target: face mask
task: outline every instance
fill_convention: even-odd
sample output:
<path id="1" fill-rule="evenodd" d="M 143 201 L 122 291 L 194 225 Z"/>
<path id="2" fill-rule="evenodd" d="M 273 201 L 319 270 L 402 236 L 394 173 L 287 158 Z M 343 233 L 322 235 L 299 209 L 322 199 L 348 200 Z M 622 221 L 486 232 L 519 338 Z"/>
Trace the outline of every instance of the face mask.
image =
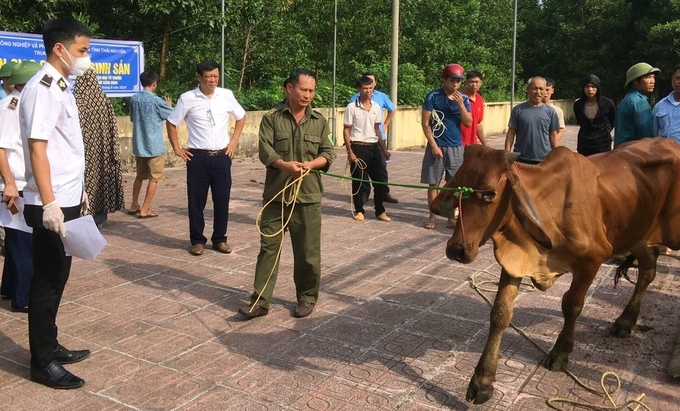
<path id="1" fill-rule="evenodd" d="M 71 65 L 65 62 L 63 58 L 60 56 L 61 61 L 68 66 L 70 70 L 70 74 L 77 76 L 81 76 L 89 69 L 91 65 L 91 61 L 89 56 L 81 57 L 76 58 L 71 55 L 65 47 L 64 50 L 69 57 L 72 63 Z"/>

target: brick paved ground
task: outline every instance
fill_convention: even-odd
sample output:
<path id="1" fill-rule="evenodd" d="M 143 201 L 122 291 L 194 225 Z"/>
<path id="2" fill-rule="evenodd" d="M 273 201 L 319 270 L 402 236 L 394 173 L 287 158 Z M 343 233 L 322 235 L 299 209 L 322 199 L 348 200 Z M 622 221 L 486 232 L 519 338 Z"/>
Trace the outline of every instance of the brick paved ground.
<path id="1" fill-rule="evenodd" d="M 465 390 L 487 337 L 489 306 L 471 289 L 467 278 L 477 272 L 485 280 L 500 272 L 488 243 L 472 265 L 460 265 L 445 258 L 444 245 L 451 233 L 441 218 L 433 231 L 421 228 L 427 216 L 425 191 L 397 187 L 392 190 L 401 203 L 387 206 L 392 224 L 369 218 L 363 224 L 351 220 L 348 196 L 338 180 L 325 178 L 327 193 L 323 206 L 323 287 L 317 310 L 309 319 L 294 319 L 295 296 L 291 275 L 292 255 L 288 241 L 284 248 L 274 304 L 268 316 L 246 322 L 235 311 L 248 300 L 259 244 L 254 222 L 259 211 L 264 169 L 255 158 L 235 160 L 229 239 L 234 252 L 227 256 L 208 249 L 200 258 L 188 254 L 184 169 L 167 170 L 168 179 L 160 184 L 154 207 L 162 216 L 142 221 L 121 212 L 110 216 L 102 231 L 109 244 L 96 261 L 75 261 L 59 314 L 60 342 L 73 349 L 89 348 L 94 352 L 88 360 L 66 367 L 86 380 L 86 386 L 76 391 L 55 391 L 30 382 L 26 315 L 9 312 L 9 301 L 0 305 L 0 409 L 5 410 L 432 410 L 545 410 L 545 398 L 557 396 L 607 405 L 603 397 L 587 393 L 563 374 L 550 372 L 540 365 L 545 356 L 513 330 L 505 331 L 495 394 L 490 402 L 478 407 L 464 402 Z M 612 265 L 603 265 L 589 293 L 576 330 L 576 344 L 569 368 L 595 388 L 603 371 L 613 370 L 621 377 L 622 390 L 614 396 L 618 404 L 646 393 L 646 403 L 655 411 L 679 409 L 680 382 L 669 377 L 667 365 L 680 332 L 678 258 L 662 256 L 656 280 L 649 288 L 638 325 L 627 340 L 609 337 L 607 330 L 633 292 L 630 283 L 613 288 Z M 548 292 L 521 292 L 513 320 L 547 350 L 554 343 L 562 323 L 559 301 L 571 278 L 567 274 Z M 418 183 L 422 150 L 397 152 L 389 168 L 392 183 Z M 342 174 L 345 158 L 343 148 L 331 171 Z M 573 148 L 576 129 L 569 127 L 564 143 Z M 125 175 L 128 205 L 133 176 Z M 495 147 L 502 147 L 502 136 L 491 138 Z"/>

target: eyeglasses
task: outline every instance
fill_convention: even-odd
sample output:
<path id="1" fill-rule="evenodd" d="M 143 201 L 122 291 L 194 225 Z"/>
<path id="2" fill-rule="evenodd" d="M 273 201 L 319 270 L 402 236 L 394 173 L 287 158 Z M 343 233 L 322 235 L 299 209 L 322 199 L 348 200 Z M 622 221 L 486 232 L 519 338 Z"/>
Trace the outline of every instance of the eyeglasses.
<path id="1" fill-rule="evenodd" d="M 207 110 L 207 118 L 210 125 L 211 126 L 215 126 L 216 124 L 211 110 Z"/>

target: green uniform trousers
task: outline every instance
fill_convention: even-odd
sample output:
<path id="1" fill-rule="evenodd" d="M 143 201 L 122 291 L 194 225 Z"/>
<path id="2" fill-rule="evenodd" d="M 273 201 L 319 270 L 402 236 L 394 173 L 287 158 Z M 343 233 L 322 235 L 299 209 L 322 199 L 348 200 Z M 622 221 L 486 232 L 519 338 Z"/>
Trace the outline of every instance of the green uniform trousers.
<path id="1" fill-rule="evenodd" d="M 294 280 L 298 302 L 316 303 L 320 286 L 321 264 L 320 248 L 321 244 L 321 203 L 296 203 L 287 228 L 291 239 L 294 261 Z M 255 302 L 259 294 L 262 293 L 258 305 L 265 308 L 269 308 L 277 278 L 279 263 L 277 256 L 280 245 L 284 238 L 284 233 L 271 237 L 261 236 L 261 247 L 257 260 L 254 283 L 254 292 L 251 297 L 251 305 Z M 266 234 L 274 233 L 280 230 L 282 226 L 281 202 L 272 202 L 263 210 L 260 222 L 261 231 Z M 287 218 L 290 213 L 292 206 L 284 206 L 283 218 Z"/>

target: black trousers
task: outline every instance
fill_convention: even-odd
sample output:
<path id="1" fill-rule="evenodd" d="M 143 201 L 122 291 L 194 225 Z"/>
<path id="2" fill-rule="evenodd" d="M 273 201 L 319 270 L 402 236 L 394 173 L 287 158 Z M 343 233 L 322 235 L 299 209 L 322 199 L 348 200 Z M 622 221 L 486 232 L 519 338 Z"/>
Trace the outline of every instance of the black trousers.
<path id="1" fill-rule="evenodd" d="M 369 184 L 362 184 L 361 193 L 360 191 L 361 194 L 366 196 L 366 197 L 370 196 L 371 189 L 371 185 Z M 389 181 L 388 176 L 387 165 L 386 160 L 383 155 L 384 170 L 383 174 L 383 178 L 384 183 Z M 386 193 L 390 193 L 390 188 L 388 184 L 386 187 Z"/>
<path id="2" fill-rule="evenodd" d="M 214 218 L 211 239 L 213 245 L 227 241 L 228 214 L 232 181 L 231 172 L 232 159 L 226 155 L 220 155 L 212 157 L 202 153 L 192 152 L 193 156 L 187 164 L 187 188 L 190 235 L 191 244 L 206 244 L 207 240 L 203 233 L 205 227 L 204 210 L 207 202 L 208 190 L 210 189 L 213 201 Z"/>
<path id="3" fill-rule="evenodd" d="M 351 169 L 352 177 L 367 180 L 369 178 L 374 182 L 386 182 L 385 160 L 381 150 L 378 144 L 368 146 L 352 144 L 351 148 L 357 158 L 363 160 L 366 164 L 366 169 L 362 171 L 356 163 L 352 164 Z M 384 199 L 387 193 L 387 186 L 383 184 L 373 184 L 374 192 L 374 203 L 375 215 L 378 216 L 385 212 L 384 203 Z M 364 213 L 361 189 L 361 186 L 370 184 L 357 181 L 353 181 L 352 186 L 353 198 L 356 213 Z"/>
<path id="4" fill-rule="evenodd" d="M 40 368 L 45 368 L 54 359 L 54 351 L 58 346 L 56 319 L 59 306 L 66 283 L 69 277 L 72 257 L 65 255 L 64 247 L 60 235 L 45 228 L 42 223 L 43 210 L 41 206 L 25 205 L 24 214 L 27 224 L 33 228 L 33 264 L 34 272 L 29 291 L 29 310 L 28 315 L 29 341 L 31 357 L 31 365 Z M 80 217 L 81 205 L 61 209 L 64 215 L 64 220 L 68 221 Z"/>

